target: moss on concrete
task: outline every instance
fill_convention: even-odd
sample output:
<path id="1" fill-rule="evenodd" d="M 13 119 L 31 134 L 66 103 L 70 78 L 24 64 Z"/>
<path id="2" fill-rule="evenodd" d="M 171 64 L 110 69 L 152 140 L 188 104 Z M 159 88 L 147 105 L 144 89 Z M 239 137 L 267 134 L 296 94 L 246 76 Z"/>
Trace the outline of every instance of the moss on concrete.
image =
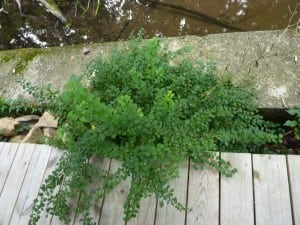
<path id="1" fill-rule="evenodd" d="M 7 63 L 11 61 L 13 61 L 14 65 L 14 70 L 11 72 L 14 74 L 22 74 L 23 72 L 31 61 L 32 61 L 38 56 L 45 53 L 46 52 L 42 49 L 20 49 L 17 51 L 5 51 L 5 54 L 2 54 L 2 56 L 0 56 L 0 63 Z"/>

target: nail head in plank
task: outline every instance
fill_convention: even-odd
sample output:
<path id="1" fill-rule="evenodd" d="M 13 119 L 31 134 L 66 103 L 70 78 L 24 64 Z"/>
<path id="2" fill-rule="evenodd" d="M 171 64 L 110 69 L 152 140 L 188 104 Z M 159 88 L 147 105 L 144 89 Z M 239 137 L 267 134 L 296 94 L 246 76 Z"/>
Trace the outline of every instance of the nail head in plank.
<path id="1" fill-rule="evenodd" d="M 247 153 L 221 153 L 221 156 L 224 160 L 229 161 L 232 166 L 238 170 L 232 177 L 221 176 L 220 195 L 220 224 L 223 225 L 241 224 L 246 225 L 254 225 L 253 193 L 252 175 L 252 171 L 251 154 Z"/>
<path id="2" fill-rule="evenodd" d="M 192 209 L 192 211 L 187 213 L 187 225 L 219 225 L 219 172 L 214 169 L 206 167 L 200 171 L 194 169 L 191 162 L 189 175 L 188 196 L 188 208 Z"/>
<path id="3" fill-rule="evenodd" d="M 300 225 L 300 156 L 298 155 L 289 155 L 288 158 L 288 162 L 290 181 L 290 187 L 292 200 L 293 204 L 294 222 L 295 222 L 294 225 Z"/>
<path id="4" fill-rule="evenodd" d="M 288 181 L 287 173 L 286 160 L 285 156 L 281 155 L 259 155 L 255 154 L 253 157 L 253 171 L 254 183 L 255 203 L 256 225 L 274 224 L 279 225 L 292 225 L 291 205 L 290 200 Z"/>

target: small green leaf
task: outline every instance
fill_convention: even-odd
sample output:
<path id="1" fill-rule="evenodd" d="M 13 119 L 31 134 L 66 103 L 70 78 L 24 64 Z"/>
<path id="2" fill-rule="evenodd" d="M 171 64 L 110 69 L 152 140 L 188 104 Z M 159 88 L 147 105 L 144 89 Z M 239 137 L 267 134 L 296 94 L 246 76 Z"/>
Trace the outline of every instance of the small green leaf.
<path id="1" fill-rule="evenodd" d="M 300 113 L 300 108 L 297 108 L 288 110 L 286 111 L 291 115 L 299 115 Z"/>
<path id="2" fill-rule="evenodd" d="M 161 201 L 160 200 L 159 205 L 161 208 L 164 207 L 164 203 L 165 202 Z"/>
<path id="3" fill-rule="evenodd" d="M 297 121 L 293 121 L 289 120 L 285 122 L 284 124 L 285 125 L 283 126 L 294 127 L 298 125 L 298 122 Z"/>

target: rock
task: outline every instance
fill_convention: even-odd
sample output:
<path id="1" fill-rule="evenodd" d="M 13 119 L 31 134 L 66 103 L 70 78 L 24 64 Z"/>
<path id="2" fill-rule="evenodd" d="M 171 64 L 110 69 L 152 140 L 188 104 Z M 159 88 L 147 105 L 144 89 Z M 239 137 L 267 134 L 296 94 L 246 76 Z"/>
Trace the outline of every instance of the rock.
<path id="1" fill-rule="evenodd" d="M 34 127 L 44 127 L 57 128 L 57 120 L 48 112 L 44 112 L 42 116 L 40 118 L 38 122 Z"/>
<path id="2" fill-rule="evenodd" d="M 43 128 L 43 135 L 46 137 L 50 137 L 55 138 L 57 134 L 57 130 L 55 128 L 45 127 L 47 128 Z"/>
<path id="3" fill-rule="evenodd" d="M 31 129 L 35 126 L 36 122 L 27 122 L 29 127 L 29 129 Z"/>
<path id="4" fill-rule="evenodd" d="M 90 53 L 90 49 L 86 47 L 83 47 L 83 54 L 86 55 Z"/>
<path id="5" fill-rule="evenodd" d="M 20 143 L 25 139 L 26 135 L 18 135 L 14 136 L 11 138 L 9 140 L 10 143 Z"/>
<path id="6" fill-rule="evenodd" d="M 0 119 L 0 134 L 1 136 L 8 137 L 12 136 L 16 133 L 15 126 L 19 123 L 13 118 L 9 117 L 5 117 Z"/>
<path id="7" fill-rule="evenodd" d="M 57 128 L 57 120 L 48 112 L 44 112 L 42 116 L 40 117 L 38 122 L 31 128 L 29 132 L 25 138 L 22 142 L 25 143 L 39 143 L 39 139 L 45 134 L 45 136 L 49 136 L 48 135 L 52 137 L 52 135 L 55 136 L 56 134 L 57 133 L 52 130 L 57 130 L 53 128 Z"/>
<path id="8" fill-rule="evenodd" d="M 40 118 L 40 116 L 34 115 L 24 115 L 26 116 L 22 116 L 15 119 L 17 122 L 23 122 L 38 121 Z"/>
<path id="9" fill-rule="evenodd" d="M 16 39 L 12 38 L 9 43 L 12 45 L 16 43 Z"/>
<path id="10" fill-rule="evenodd" d="M 22 143 L 40 143 L 40 139 L 43 135 L 41 128 L 35 126 L 35 127 L 32 128 L 23 140 Z"/>

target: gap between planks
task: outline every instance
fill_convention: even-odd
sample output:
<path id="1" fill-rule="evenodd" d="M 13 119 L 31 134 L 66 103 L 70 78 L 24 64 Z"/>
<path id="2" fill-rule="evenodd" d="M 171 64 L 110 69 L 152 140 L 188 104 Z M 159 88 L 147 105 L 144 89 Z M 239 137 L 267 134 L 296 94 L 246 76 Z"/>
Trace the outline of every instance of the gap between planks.
<path id="1" fill-rule="evenodd" d="M 202 171 L 195 171 L 191 166 L 185 165 L 180 171 L 180 178 L 172 183 L 175 190 L 175 194 L 179 201 L 185 203 L 194 210 L 186 214 L 178 212 L 171 206 L 161 208 L 157 206 L 156 198 L 149 198 L 142 201 L 141 209 L 137 217 L 129 221 L 126 225 L 164 225 L 170 224 L 179 225 L 185 225 L 219 224 L 219 209 L 220 211 L 220 225 L 243 224 L 255 225 L 266 224 L 287 225 L 291 224 L 300 225 L 300 175 L 300 156 L 291 156 L 267 155 L 252 155 L 253 161 L 251 161 L 251 154 L 245 153 L 222 153 L 222 158 L 230 161 L 233 166 L 238 168 L 239 172 L 232 178 L 219 177 L 219 173 L 207 168 Z M 42 182 L 51 172 L 54 168 L 55 163 L 61 155 L 60 151 L 48 147 L 51 153 L 35 153 L 36 147 L 40 152 L 45 147 L 28 145 L 27 155 L 21 152 L 25 150 L 24 145 L 0 143 L 0 155 L 2 163 L 0 165 L 0 206 L 6 210 L 0 212 L 0 224 L 22 224 L 28 216 L 29 203 L 37 194 L 37 190 Z M 93 213 L 100 225 L 110 225 L 125 224 L 123 220 L 123 205 L 131 181 L 127 181 L 116 189 L 116 193 L 112 193 L 105 198 L 103 202 L 98 204 Z M 61 224 L 56 219 L 47 218 L 38 224 L 51 224 L 56 225 Z M 121 165 L 117 162 L 112 162 L 112 173 Z M 15 192 L 14 197 L 9 197 L 14 192 L 5 186 L 14 184 Z M 41 157 L 47 162 L 46 166 L 35 162 Z M 15 179 L 9 178 L 12 173 L 21 179 Z M 74 214 L 74 225 L 78 225 L 78 219 Z M 31 185 L 35 179 L 38 183 L 34 186 Z M 10 214 L 9 220 L 2 216 Z M 290 199 L 294 202 L 292 208 Z M 293 220 L 291 211 L 295 214 Z M 22 160 L 23 164 L 18 165 Z M 15 190 L 19 188 L 24 190 Z M 255 201 L 255 207 L 252 206 Z"/>

